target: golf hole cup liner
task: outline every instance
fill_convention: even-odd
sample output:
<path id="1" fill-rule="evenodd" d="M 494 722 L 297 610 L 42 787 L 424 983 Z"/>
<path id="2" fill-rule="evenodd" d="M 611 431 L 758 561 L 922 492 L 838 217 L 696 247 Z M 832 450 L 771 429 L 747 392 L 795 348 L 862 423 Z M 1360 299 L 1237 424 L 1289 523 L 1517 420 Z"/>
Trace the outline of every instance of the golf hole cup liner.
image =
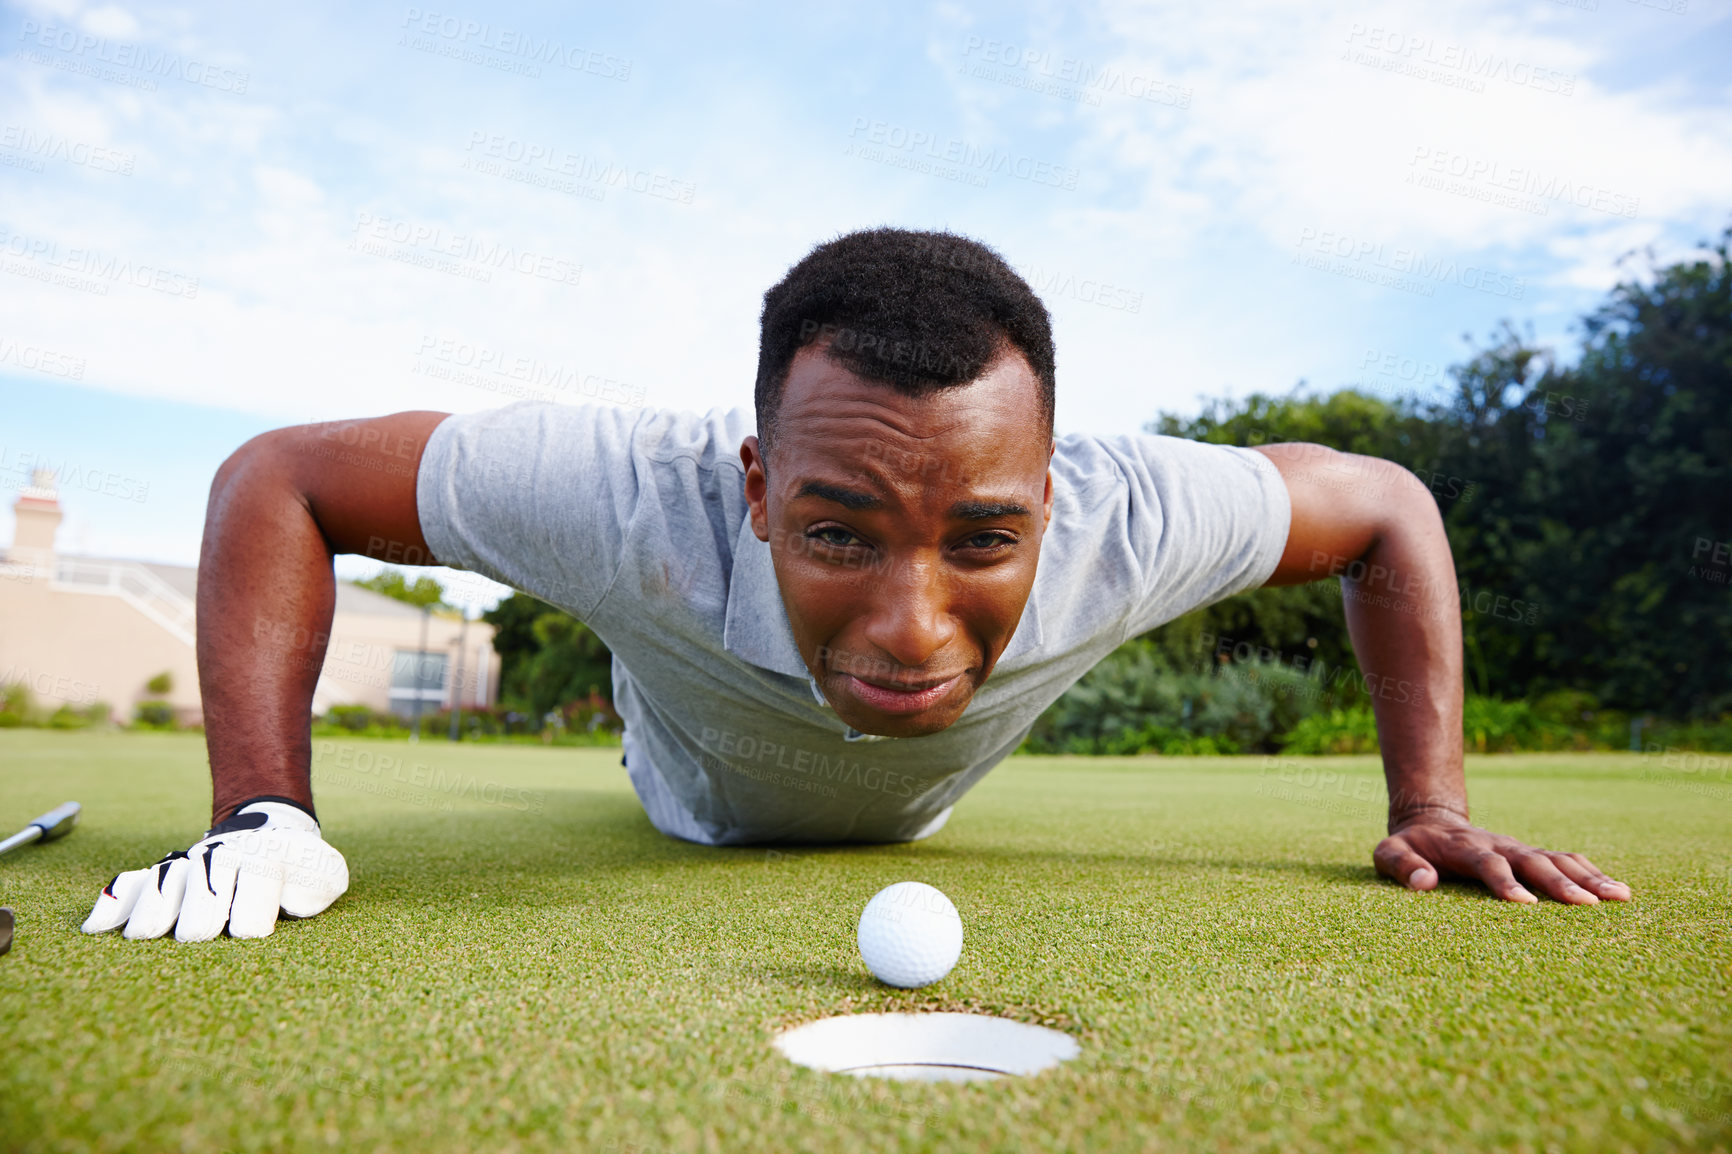
<path id="1" fill-rule="evenodd" d="M 830 1017 L 781 1032 L 773 1045 L 795 1064 L 822 1071 L 901 1080 L 942 1081 L 969 1081 L 1033 1075 L 1078 1056 L 1078 1043 L 1064 1032 L 986 1015 L 948 1012 L 859 1014 Z"/>

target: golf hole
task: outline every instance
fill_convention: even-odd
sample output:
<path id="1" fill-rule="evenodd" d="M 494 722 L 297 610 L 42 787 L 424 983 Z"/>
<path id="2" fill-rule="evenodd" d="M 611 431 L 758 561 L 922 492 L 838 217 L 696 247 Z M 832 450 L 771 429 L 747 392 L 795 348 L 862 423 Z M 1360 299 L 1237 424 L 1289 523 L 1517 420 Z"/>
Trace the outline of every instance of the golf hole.
<path id="1" fill-rule="evenodd" d="M 1078 1045 L 1067 1033 L 985 1015 L 948 1012 L 844 1015 L 816 1021 L 782 1032 L 775 1041 L 776 1049 L 796 1064 L 828 1072 L 903 1080 L 936 1081 L 974 1081 L 1036 1074 L 1078 1055 Z"/>

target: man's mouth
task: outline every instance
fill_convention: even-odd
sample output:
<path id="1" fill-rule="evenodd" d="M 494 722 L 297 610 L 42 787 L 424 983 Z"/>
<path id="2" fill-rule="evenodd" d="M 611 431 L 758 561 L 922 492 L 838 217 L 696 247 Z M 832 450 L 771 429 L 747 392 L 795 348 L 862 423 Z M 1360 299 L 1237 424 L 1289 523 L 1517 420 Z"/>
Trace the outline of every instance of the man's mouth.
<path id="1" fill-rule="evenodd" d="M 930 708 L 944 697 L 963 679 L 964 673 L 959 672 L 945 677 L 900 681 L 866 680 L 845 672 L 839 675 L 850 693 L 863 704 L 882 713 L 907 715 L 922 712 Z"/>

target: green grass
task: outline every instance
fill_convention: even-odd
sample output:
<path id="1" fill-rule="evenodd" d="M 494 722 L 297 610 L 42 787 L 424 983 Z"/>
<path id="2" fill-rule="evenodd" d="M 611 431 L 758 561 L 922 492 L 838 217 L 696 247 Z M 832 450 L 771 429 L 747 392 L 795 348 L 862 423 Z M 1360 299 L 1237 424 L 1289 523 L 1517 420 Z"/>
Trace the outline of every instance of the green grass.
<path id="1" fill-rule="evenodd" d="M 944 831 L 923 845 L 782 851 L 705 849 L 662 838 L 647 824 L 612 751 L 361 742 L 328 751 L 315 769 L 325 833 L 351 863 L 352 890 L 329 911 L 259 942 L 139 943 L 76 931 L 102 882 L 194 839 L 208 814 L 204 756 L 196 737 L 0 731 L 0 819 L 9 829 L 68 797 L 85 802 L 84 823 L 71 838 L 0 859 L 0 902 L 18 910 L 18 940 L 0 967 L 0 1147 L 11 1149 L 815 1150 L 954 1149 L 1577 1150 L 1726 1149 L 1730 1139 L 1732 790 L 1627 754 L 1479 758 L 1469 766 L 1475 800 L 1501 829 L 1541 844 L 1578 849 L 1636 888 L 1636 901 L 1589 908 L 1502 905 L 1467 885 L 1411 895 L 1375 878 L 1368 857 L 1382 824 L 1374 760 L 1012 759 L 967 798 Z M 1079 1038 L 1081 1057 L 1036 1079 L 967 1085 L 862 1082 L 793 1068 L 769 1047 L 776 1028 L 832 1013 L 895 1008 L 971 1008 L 1059 1026 Z M 858 910 L 880 886 L 910 877 L 938 885 L 963 911 L 965 956 L 949 979 L 924 991 L 891 992 L 868 977 L 852 944 Z M 382 768 L 364 754 L 422 761 Z"/>

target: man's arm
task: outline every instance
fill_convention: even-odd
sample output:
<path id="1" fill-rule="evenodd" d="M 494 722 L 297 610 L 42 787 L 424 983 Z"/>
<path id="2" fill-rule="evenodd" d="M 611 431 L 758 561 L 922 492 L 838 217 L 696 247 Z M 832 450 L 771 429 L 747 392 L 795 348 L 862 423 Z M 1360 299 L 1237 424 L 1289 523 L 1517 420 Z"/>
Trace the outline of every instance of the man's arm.
<path id="1" fill-rule="evenodd" d="M 1630 888 L 1609 878 L 1581 855 L 1541 850 L 1473 826 L 1469 820 L 1462 750 L 1463 661 L 1459 596 L 1449 545 L 1435 501 L 1420 481 L 1400 465 L 1309 444 L 1279 444 L 1259 448 L 1280 470 L 1291 498 L 1292 518 L 1286 549 L 1268 585 L 1291 585 L 1332 577 L 1341 578 L 1347 625 L 1375 712 L 1390 801 L 1388 834 L 1373 853 L 1377 871 L 1419 891 L 1435 888 L 1441 874 L 1475 878 L 1505 901 L 1536 902 L 1529 887 L 1561 902 L 1590 905 L 1601 899 L 1628 900 Z"/>
<path id="2" fill-rule="evenodd" d="M 237 450 L 220 468 L 212 485 L 200 560 L 197 596 L 197 656 L 213 790 L 213 824 L 227 818 L 242 801 L 265 795 L 284 796 L 312 809 L 310 708 L 328 641 L 335 603 L 334 554 L 351 553 L 415 564 L 434 564 L 419 525 L 415 481 L 428 437 L 447 413 L 409 412 L 375 419 L 287 428 L 258 436 Z"/>

